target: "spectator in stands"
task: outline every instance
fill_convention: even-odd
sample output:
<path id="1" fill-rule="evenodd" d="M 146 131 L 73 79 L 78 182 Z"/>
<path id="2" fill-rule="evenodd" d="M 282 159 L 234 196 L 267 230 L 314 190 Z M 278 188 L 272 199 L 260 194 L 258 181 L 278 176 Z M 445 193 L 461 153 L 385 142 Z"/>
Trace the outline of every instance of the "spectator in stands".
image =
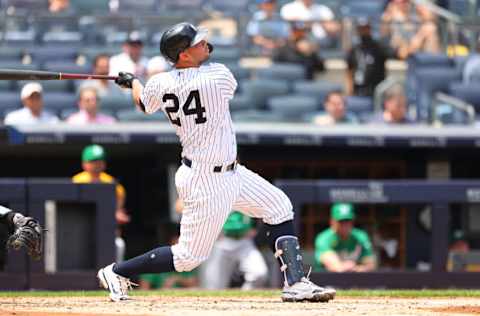
<path id="1" fill-rule="evenodd" d="M 412 38 L 415 33 L 415 25 L 413 21 L 413 9 L 410 0 L 391 0 L 388 4 L 382 16 L 381 27 L 381 35 L 386 39 L 393 50 L 397 52 L 400 46 L 405 45 Z"/>
<path id="2" fill-rule="evenodd" d="M 419 19 L 419 25 L 417 30 L 411 39 L 407 42 L 403 42 L 400 46 L 398 52 L 398 57 L 401 59 L 405 59 L 412 54 L 421 51 L 421 52 L 438 53 L 440 52 L 440 41 L 438 32 L 436 15 L 425 5 L 416 5 L 416 12 Z"/>
<path id="3" fill-rule="evenodd" d="M 98 104 L 99 102 L 96 89 L 92 87 L 85 87 L 80 90 L 78 103 L 79 111 L 70 115 L 67 119 L 67 123 L 76 124 L 111 124 L 115 122 L 115 118 L 105 114 L 99 113 Z"/>
<path id="4" fill-rule="evenodd" d="M 4 120 L 4 125 L 28 125 L 42 123 L 50 124 L 59 122 L 58 117 L 43 109 L 43 88 L 38 82 L 31 82 L 24 86 L 21 91 L 21 100 L 24 107 L 21 109 L 13 111 L 7 114 Z"/>
<path id="5" fill-rule="evenodd" d="M 295 0 L 284 5 L 280 10 L 282 18 L 288 21 L 300 21 L 310 23 L 312 28 L 312 32 L 316 39 L 320 42 L 321 46 L 332 46 L 332 39 L 338 35 L 340 31 L 340 24 L 335 21 L 335 17 L 333 11 L 327 6 L 321 4 L 317 4 L 312 0 Z"/>
<path id="6" fill-rule="evenodd" d="M 281 19 L 281 18 L 277 11 L 277 0 L 257 0 L 258 10 L 253 15 L 247 26 L 246 31 L 255 47 L 261 55 L 271 56 L 274 50 L 284 45 L 289 33 L 289 26 L 287 22 Z"/>
<path id="7" fill-rule="evenodd" d="M 313 120 L 314 123 L 320 125 L 332 125 L 346 123 L 358 123 L 358 119 L 352 114 L 347 112 L 344 97 L 341 91 L 332 91 L 327 94 L 324 104 L 325 114 L 317 115 Z"/>
<path id="8" fill-rule="evenodd" d="M 372 118 L 372 123 L 393 124 L 405 124 L 412 123 L 412 120 L 408 118 L 407 113 L 407 100 L 403 88 L 399 86 L 394 86 L 388 90 L 385 94 L 384 101 L 384 109 L 382 113 L 380 113 Z"/>
<path id="9" fill-rule="evenodd" d="M 176 272 L 178 271 L 159 273 L 155 273 L 141 274 L 139 277 L 139 288 L 142 290 L 161 289 L 184 288 L 188 288 L 197 287 L 199 283 L 197 273 L 197 269 L 190 271 Z M 178 237 L 176 234 L 172 239 L 171 237 L 170 245 L 175 245 L 178 241 Z M 178 228 L 176 231 L 178 232 Z"/>
<path id="10" fill-rule="evenodd" d="M 149 78 L 154 75 L 160 73 L 164 72 L 169 71 L 171 67 L 169 63 L 166 61 L 164 57 L 159 55 L 160 56 L 155 56 L 151 58 L 148 62 L 147 67 L 147 78 Z"/>
<path id="11" fill-rule="evenodd" d="M 346 74 L 347 89 L 347 93 L 362 96 L 373 96 L 374 92 L 376 86 L 385 79 L 386 72 L 385 65 L 388 56 L 388 49 L 372 37 L 370 23 L 367 18 L 360 18 L 356 20 L 357 32 L 359 39 L 359 43 L 353 45 L 352 49 L 348 52 L 347 57 L 348 69 Z"/>
<path id="12" fill-rule="evenodd" d="M 125 243 L 121 236 L 120 226 L 130 222 L 130 218 L 125 208 L 126 192 L 124 187 L 112 176 L 106 173 L 106 152 L 102 146 L 94 144 L 84 147 L 82 154 L 82 167 L 83 171 L 73 176 L 71 180 L 75 183 L 111 183 L 116 185 L 116 208 L 115 217 L 118 227 L 116 231 L 117 236 L 115 241 L 116 249 L 116 262 L 124 261 Z"/>
<path id="13" fill-rule="evenodd" d="M 330 228 L 318 234 L 315 240 L 315 261 L 318 267 L 332 272 L 367 272 L 376 269 L 376 261 L 374 257 L 370 240 L 367 233 L 360 229 L 354 227 L 355 212 L 353 204 L 347 203 L 337 203 L 332 206 L 331 211 Z"/>
<path id="14" fill-rule="evenodd" d="M 307 79 L 312 80 L 314 77 L 315 72 L 321 72 L 325 70 L 324 61 L 318 54 L 318 46 L 315 41 L 309 37 L 309 27 L 303 22 L 292 22 L 290 33 L 287 44 L 279 48 L 274 52 L 273 59 L 276 62 L 284 62 L 301 64 L 305 67 Z"/>
<path id="15" fill-rule="evenodd" d="M 70 1 L 68 0 L 49 0 L 48 3 L 48 10 L 51 14 L 58 15 L 70 15 L 74 13 L 73 9 L 70 5 Z"/>
<path id="16" fill-rule="evenodd" d="M 476 83 L 480 82 L 480 36 L 477 40 L 477 43 L 476 52 L 469 55 L 467 59 L 463 68 L 463 75 L 462 73 L 464 83 Z"/>
<path id="17" fill-rule="evenodd" d="M 107 96 L 115 95 L 121 91 L 119 87 L 113 81 L 100 79 L 101 80 L 93 79 L 83 81 L 80 86 L 79 90 L 86 87 L 91 87 L 95 88 L 98 94 L 99 98 Z M 100 54 L 95 57 L 93 63 L 93 68 L 92 72 L 96 75 L 109 75 L 109 67 L 110 57 L 105 54 Z"/>
<path id="18" fill-rule="evenodd" d="M 143 54 L 143 41 L 142 37 L 138 31 L 133 31 L 128 35 L 127 39 L 123 45 L 123 53 L 110 57 L 110 74 L 114 76 L 118 75 L 119 72 L 129 72 L 142 79 L 145 79 L 147 74 L 147 66 L 148 60 Z"/>

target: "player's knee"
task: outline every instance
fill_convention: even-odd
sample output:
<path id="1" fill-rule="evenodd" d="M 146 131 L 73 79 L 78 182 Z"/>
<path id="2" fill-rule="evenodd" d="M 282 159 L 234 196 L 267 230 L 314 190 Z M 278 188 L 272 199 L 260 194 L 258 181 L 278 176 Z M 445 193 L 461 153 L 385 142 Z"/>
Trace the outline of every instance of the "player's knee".
<path id="1" fill-rule="evenodd" d="M 206 260 L 204 260 L 199 258 L 193 258 L 193 257 L 178 263 L 176 266 L 176 270 L 179 272 L 186 272 L 191 271 L 197 267 L 202 263 Z"/>

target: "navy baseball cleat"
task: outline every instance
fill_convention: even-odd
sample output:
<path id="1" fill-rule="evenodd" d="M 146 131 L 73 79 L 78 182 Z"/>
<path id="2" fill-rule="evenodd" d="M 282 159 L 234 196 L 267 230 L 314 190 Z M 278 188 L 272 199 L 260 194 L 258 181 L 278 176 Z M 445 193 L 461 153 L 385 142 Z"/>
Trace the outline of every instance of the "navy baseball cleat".
<path id="1" fill-rule="evenodd" d="M 132 282 L 127 278 L 120 276 L 113 271 L 114 262 L 104 268 L 100 269 L 97 274 L 97 277 L 101 286 L 110 292 L 110 299 L 115 302 L 129 299 L 128 292 L 129 289 L 132 289 L 132 286 L 139 286 Z"/>

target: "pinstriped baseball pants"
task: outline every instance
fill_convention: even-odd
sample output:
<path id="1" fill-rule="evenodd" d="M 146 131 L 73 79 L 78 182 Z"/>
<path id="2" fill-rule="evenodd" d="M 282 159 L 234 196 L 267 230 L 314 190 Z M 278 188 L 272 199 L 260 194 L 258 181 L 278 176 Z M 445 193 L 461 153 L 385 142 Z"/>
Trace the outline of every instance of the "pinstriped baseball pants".
<path id="1" fill-rule="evenodd" d="M 213 173 L 213 165 L 199 164 L 193 164 L 192 169 L 182 164 L 175 175 L 175 181 L 178 193 L 184 204 L 180 228 L 180 235 L 178 243 L 171 247 L 176 271 L 190 271 L 207 259 L 218 237 L 227 218 L 233 209 L 255 218 L 262 218 L 265 223 L 272 225 L 278 224 L 293 219 L 292 205 L 288 197 L 279 189 L 254 172 L 239 164 L 236 170 L 218 173 Z"/>

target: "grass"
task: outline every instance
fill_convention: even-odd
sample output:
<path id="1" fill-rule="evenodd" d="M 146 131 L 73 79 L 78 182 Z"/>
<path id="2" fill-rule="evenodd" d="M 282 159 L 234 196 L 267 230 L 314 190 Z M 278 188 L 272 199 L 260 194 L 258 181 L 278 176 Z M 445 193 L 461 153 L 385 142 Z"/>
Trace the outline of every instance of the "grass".
<path id="1" fill-rule="evenodd" d="M 424 290 L 363 290 L 356 289 L 352 290 L 339 290 L 336 297 L 355 298 L 367 298 L 371 297 L 386 298 L 411 298 L 434 297 L 465 297 L 480 298 L 480 290 L 455 289 L 433 290 L 426 289 Z M 222 291 L 200 290 L 159 290 L 154 291 L 131 291 L 132 296 L 189 297 L 276 297 L 280 294 L 280 290 L 260 290 L 250 291 L 230 290 Z M 0 297 L 70 297 L 74 296 L 85 297 L 97 297 L 106 296 L 107 291 L 0 291 Z"/>

